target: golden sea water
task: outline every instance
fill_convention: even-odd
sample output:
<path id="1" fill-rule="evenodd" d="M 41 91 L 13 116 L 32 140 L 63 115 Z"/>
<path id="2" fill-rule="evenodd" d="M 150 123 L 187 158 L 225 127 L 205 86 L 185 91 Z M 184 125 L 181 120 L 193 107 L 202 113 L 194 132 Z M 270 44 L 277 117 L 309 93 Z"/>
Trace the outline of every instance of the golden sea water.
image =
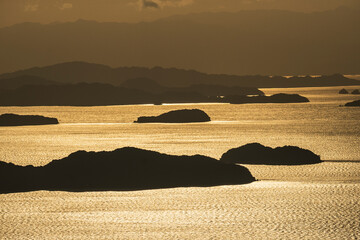
<path id="1" fill-rule="evenodd" d="M 9 127 L 0 127 L 0 160 L 23 165 L 43 165 L 54 159 L 58 159 L 78 150 L 100 151 L 132 146 L 173 154 L 201 154 L 218 158 L 228 149 L 252 142 L 258 142 L 270 146 L 294 145 L 312 150 L 328 161 L 317 165 L 297 166 L 246 166 L 259 181 L 246 185 L 203 188 L 182 188 L 126 192 L 104 192 L 76 193 L 43 191 L 0 195 L 0 239 L 195 239 L 358 239 L 360 235 L 360 203 L 360 108 L 351 108 L 338 106 L 360 98 L 355 95 L 338 95 L 340 87 L 322 88 L 264 89 L 267 94 L 282 92 L 298 93 L 309 98 L 311 103 L 285 104 L 246 104 L 242 105 L 220 104 L 182 104 L 155 106 L 151 105 L 91 107 L 0 107 L 0 113 L 37 114 L 59 118 L 60 125 Z M 213 121 L 208 123 L 174 124 L 132 124 L 141 115 L 157 115 L 172 109 L 199 108 L 208 113 Z M 345 87 L 353 90 L 359 87 Z"/>

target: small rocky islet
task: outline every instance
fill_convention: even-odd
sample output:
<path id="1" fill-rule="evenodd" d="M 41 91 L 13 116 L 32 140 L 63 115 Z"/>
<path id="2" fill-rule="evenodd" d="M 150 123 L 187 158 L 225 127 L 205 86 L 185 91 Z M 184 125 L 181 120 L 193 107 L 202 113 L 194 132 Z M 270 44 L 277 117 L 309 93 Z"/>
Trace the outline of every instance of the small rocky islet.
<path id="1" fill-rule="evenodd" d="M 134 123 L 184 123 L 203 122 L 207 122 L 211 121 L 211 119 L 208 114 L 207 114 L 203 111 L 199 109 L 183 109 L 179 110 L 175 110 L 164 113 L 158 116 L 142 116 L 137 119 Z"/>
<path id="2" fill-rule="evenodd" d="M 317 155 L 309 150 L 300 148 L 295 146 L 286 146 L 273 148 L 265 146 L 259 143 L 250 143 L 237 148 L 231 149 L 222 155 L 220 161 L 228 163 L 248 164 L 269 165 L 300 165 L 321 163 L 322 162 L 319 155 Z"/>
<path id="3" fill-rule="evenodd" d="M 358 95 L 360 94 L 360 93 L 359 89 L 356 89 L 352 91 L 351 94 Z"/>
<path id="4" fill-rule="evenodd" d="M 341 89 L 339 92 L 339 94 L 350 94 L 350 92 L 349 91 L 345 89 Z M 359 89 L 354 89 L 355 90 L 351 91 L 351 94 L 355 95 L 359 95 L 360 93 Z"/>
<path id="5" fill-rule="evenodd" d="M 339 94 L 349 94 L 349 93 L 346 89 L 342 88 L 344 89 L 339 90 Z"/>

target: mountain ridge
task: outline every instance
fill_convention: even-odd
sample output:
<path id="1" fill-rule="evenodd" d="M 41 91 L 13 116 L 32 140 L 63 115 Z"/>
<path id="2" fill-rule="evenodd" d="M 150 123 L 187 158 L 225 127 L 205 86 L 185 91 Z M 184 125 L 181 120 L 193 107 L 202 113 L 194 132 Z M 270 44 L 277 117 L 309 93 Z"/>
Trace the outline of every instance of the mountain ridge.
<path id="1" fill-rule="evenodd" d="M 47 65 L 62 62 L 78 60 L 90 62 L 99 62 L 113 66 L 143 66 L 148 67 L 159 66 L 186 69 L 196 69 L 201 72 L 243 75 L 300 75 L 332 74 L 338 72 L 345 74 L 360 74 L 360 32 L 358 26 L 360 22 L 360 10 L 340 9 L 330 11 L 309 13 L 272 10 L 243 11 L 235 13 L 207 13 L 166 18 L 151 22 L 129 23 L 94 22 L 85 20 L 73 22 L 42 25 L 24 24 L 0 29 L 0 46 L 7 46 L 2 48 L 0 74 L 37 65 Z"/>
<path id="2" fill-rule="evenodd" d="M 270 76 L 254 75 L 242 76 L 222 74 L 211 74 L 203 73 L 193 70 L 186 70 L 175 68 L 171 68 L 155 67 L 151 68 L 141 67 L 121 67 L 115 68 L 100 64 L 82 62 L 78 61 L 68 62 L 42 67 L 36 67 L 0 75 L 0 89 L 3 82 L 8 81 L 6 79 L 24 76 L 32 76 L 59 83 L 77 83 L 81 82 L 96 83 L 94 82 L 106 83 L 118 86 L 127 81 L 134 79 L 144 78 L 156 81 L 157 83 L 166 87 L 188 87 L 192 85 L 202 84 L 211 85 L 220 85 L 230 87 L 238 86 L 239 87 L 254 87 L 258 88 L 275 87 L 304 87 L 329 86 L 360 85 L 360 81 L 347 78 L 340 74 L 336 74 L 329 76 L 312 77 L 308 76 L 301 77 L 297 76 L 288 78 L 280 76 Z"/>

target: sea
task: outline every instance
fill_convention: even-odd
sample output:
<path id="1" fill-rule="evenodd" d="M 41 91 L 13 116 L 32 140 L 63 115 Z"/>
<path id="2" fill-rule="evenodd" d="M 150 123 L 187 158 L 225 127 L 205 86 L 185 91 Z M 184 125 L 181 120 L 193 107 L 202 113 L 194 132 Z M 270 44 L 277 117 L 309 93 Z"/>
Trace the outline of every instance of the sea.
<path id="1" fill-rule="evenodd" d="M 42 191 L 8 194 L 0 194 L 0 239 L 360 239 L 360 107 L 343 107 L 346 102 L 360 99 L 359 95 L 341 95 L 337 92 L 342 88 L 349 90 L 359 89 L 360 85 L 341 87 L 281 88 L 261 89 L 268 95 L 276 93 L 297 93 L 309 98 L 310 103 L 276 104 L 220 104 L 216 103 L 75 107 L 56 106 L 16 107 L 0 107 L 0 113 L 33 114 L 59 118 L 60 125 L 5 127 L 0 127 L 0 160 L 21 165 L 41 166 L 79 150 L 94 151 L 108 151 L 127 146 L 131 146 L 176 155 L 190 155 L 201 154 L 219 159 L 229 149 L 255 142 L 271 147 L 293 145 L 308 149 L 319 155 L 324 162 L 316 165 L 286 166 L 245 165 L 258 181 L 249 184 L 228 186 L 179 188 L 137 191 L 81 192 Z M 172 110 L 195 108 L 204 110 L 213 120 L 207 123 L 170 124 L 158 123 L 141 124 L 133 123 L 139 116 L 153 116 Z"/>

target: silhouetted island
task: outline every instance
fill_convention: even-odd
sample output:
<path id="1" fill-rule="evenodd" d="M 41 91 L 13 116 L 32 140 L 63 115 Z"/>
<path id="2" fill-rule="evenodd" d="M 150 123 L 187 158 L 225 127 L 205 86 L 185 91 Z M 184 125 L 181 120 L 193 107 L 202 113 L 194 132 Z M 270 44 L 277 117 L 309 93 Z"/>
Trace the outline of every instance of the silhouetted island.
<path id="1" fill-rule="evenodd" d="M 198 109 L 183 109 L 181 110 L 176 110 L 165 113 L 158 116 L 145 116 L 139 117 L 137 121 L 134 121 L 134 123 L 152 123 L 156 122 L 165 123 L 181 123 L 202 122 L 206 122 L 211 121 L 210 117 L 203 111 Z"/>
<path id="2" fill-rule="evenodd" d="M 298 103 L 309 102 L 309 99 L 300 95 L 296 94 L 290 94 L 278 93 L 280 94 L 276 94 L 269 96 L 243 96 L 239 95 L 235 96 L 227 96 L 223 98 L 223 102 L 228 102 L 232 104 L 256 103 Z"/>
<path id="3" fill-rule="evenodd" d="M 346 103 L 345 106 L 350 107 L 356 106 L 360 106 L 360 100 L 354 100 L 356 101 Z"/>
<path id="4" fill-rule="evenodd" d="M 144 104 L 177 103 L 194 103 L 217 102 L 224 102 L 216 95 L 207 95 L 216 93 L 210 89 L 219 89 L 219 94 L 234 93 L 243 95 L 264 94 L 256 88 L 239 87 L 235 88 L 225 87 L 219 87 L 207 85 L 199 86 L 191 90 L 191 87 L 185 88 L 180 88 L 176 87 L 172 88 L 159 86 L 154 81 L 144 80 L 136 80 L 137 82 L 141 81 L 145 82 L 150 81 L 149 83 L 142 87 L 137 88 L 128 83 L 123 86 L 119 87 L 108 84 L 96 83 L 60 84 L 34 85 L 27 85 L 12 89 L 0 89 L 0 106 L 93 106 L 116 105 Z"/>
<path id="5" fill-rule="evenodd" d="M 27 85 L 14 89 L 0 89 L 0 106 L 94 106 L 117 105 L 144 104 L 177 103 L 206 103 L 210 102 L 227 103 L 240 103 L 289 102 L 305 102 L 309 100 L 298 95 L 278 94 L 269 97 L 263 96 L 263 92 L 255 88 L 229 87 L 214 86 L 208 85 L 195 86 L 194 89 L 189 88 L 171 88 L 159 87 L 156 91 L 156 86 L 152 85 L 153 87 L 152 91 L 148 91 L 131 88 L 119 87 L 108 84 L 94 83 L 80 83 L 76 84 L 59 84 L 37 85 Z M 238 93 L 235 95 L 221 95 L 227 93 Z M 259 96 L 253 96 L 254 93 Z"/>
<path id="6" fill-rule="evenodd" d="M 70 154 L 69 156 L 59 160 L 54 160 L 48 164 L 40 167 L 28 166 L 20 166 L 0 161 L 0 193 L 7 193 L 42 190 L 69 191 L 111 191 L 151 189 L 163 188 L 180 187 L 228 185 L 244 184 L 256 181 L 247 168 L 233 164 L 226 164 L 212 158 L 200 155 L 190 156 L 178 156 L 163 154 L 156 152 L 129 147 L 125 147 L 111 152 L 92 152 L 80 151 Z"/>
<path id="7" fill-rule="evenodd" d="M 12 126 L 33 125 L 42 125 L 57 124 L 59 123 L 57 119 L 55 118 L 46 117 L 38 115 L 22 115 L 12 114 L 6 113 L 8 114 L 4 114 L 0 115 L 0 126 Z"/>
<path id="8" fill-rule="evenodd" d="M 352 91 L 351 94 L 359 95 L 360 93 L 359 89 L 356 89 Z"/>
<path id="9" fill-rule="evenodd" d="M 349 94 L 349 92 L 345 89 L 341 89 L 339 92 L 339 94 Z"/>
<path id="10" fill-rule="evenodd" d="M 267 165 L 295 165 L 312 164 L 321 163 L 320 156 L 319 156 L 308 150 L 304 149 L 294 146 L 286 146 L 273 148 L 264 146 L 258 143 L 250 143 L 237 148 L 231 149 L 222 155 L 220 161 L 228 163 L 252 164 Z"/>

